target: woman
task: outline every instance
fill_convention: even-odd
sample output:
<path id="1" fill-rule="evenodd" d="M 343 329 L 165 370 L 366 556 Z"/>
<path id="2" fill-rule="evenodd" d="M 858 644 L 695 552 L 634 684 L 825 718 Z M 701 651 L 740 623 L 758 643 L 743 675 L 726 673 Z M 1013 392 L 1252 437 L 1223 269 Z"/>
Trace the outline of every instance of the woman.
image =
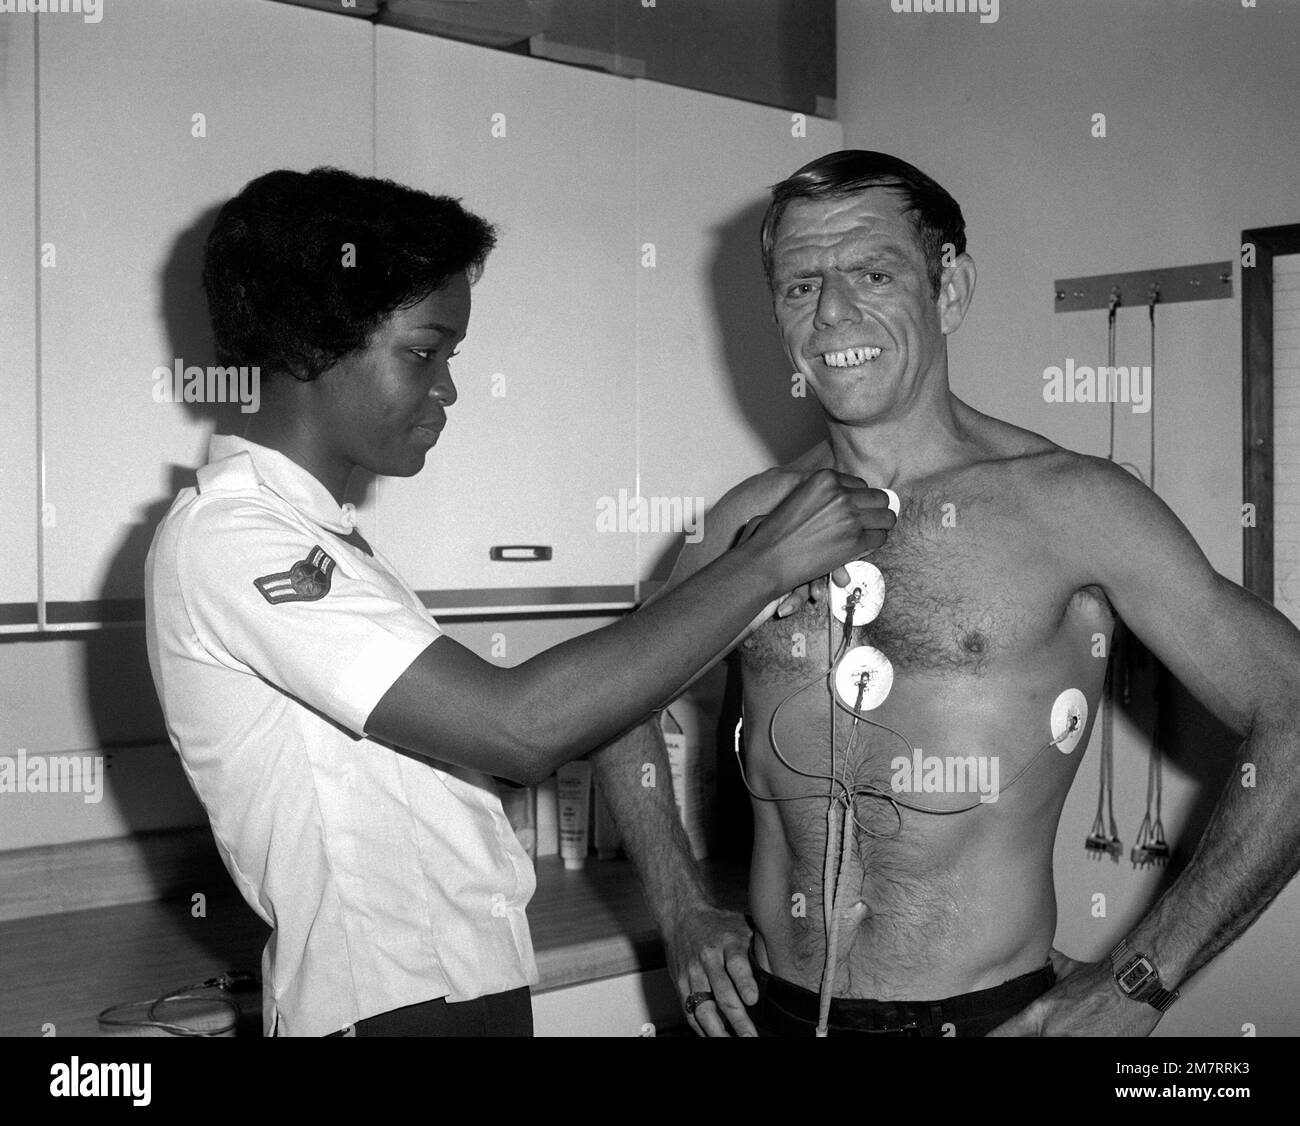
<path id="1" fill-rule="evenodd" d="M 533 784 L 661 707 L 789 590 L 884 541 L 885 499 L 857 479 L 826 471 L 808 478 L 748 539 L 668 595 L 611 626 L 556 647 L 511 670 L 491 666 L 443 634 L 409 586 L 362 536 L 343 497 L 353 469 L 400 477 L 419 473 L 457 396 L 448 365 L 468 327 L 471 289 L 495 240 L 492 228 L 451 199 L 332 169 L 272 172 L 253 181 L 222 208 L 207 242 L 204 277 L 218 356 L 222 364 L 257 365 L 262 375 L 261 406 L 242 437 L 215 436 L 196 488 L 182 490 L 156 534 L 146 566 L 149 658 L 172 740 L 209 818 L 225 864 L 250 906 L 274 929 L 263 958 L 264 1029 L 267 1035 L 532 1034 L 529 986 L 537 980 L 525 909 L 534 888 L 533 868 L 515 840 L 488 775 Z"/>

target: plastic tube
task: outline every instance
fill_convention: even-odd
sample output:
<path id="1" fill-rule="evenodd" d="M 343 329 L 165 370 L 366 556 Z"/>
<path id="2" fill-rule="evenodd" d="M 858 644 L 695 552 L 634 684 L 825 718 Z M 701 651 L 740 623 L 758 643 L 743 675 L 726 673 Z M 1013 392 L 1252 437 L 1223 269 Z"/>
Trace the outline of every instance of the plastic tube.
<path id="1" fill-rule="evenodd" d="M 560 855 L 567 870 L 576 870 L 584 867 L 589 845 L 589 813 L 592 771 L 591 764 L 583 759 L 562 765 L 557 772 L 557 789 Z"/>

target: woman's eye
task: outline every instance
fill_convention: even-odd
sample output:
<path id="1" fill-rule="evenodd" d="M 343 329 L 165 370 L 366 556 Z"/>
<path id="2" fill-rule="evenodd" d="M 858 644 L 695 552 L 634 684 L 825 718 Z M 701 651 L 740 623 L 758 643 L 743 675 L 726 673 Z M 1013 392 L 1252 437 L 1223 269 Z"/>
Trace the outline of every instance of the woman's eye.
<path id="1" fill-rule="evenodd" d="M 432 353 L 433 349 L 426 349 L 412 348 L 410 351 L 420 357 L 421 361 L 427 361 Z"/>

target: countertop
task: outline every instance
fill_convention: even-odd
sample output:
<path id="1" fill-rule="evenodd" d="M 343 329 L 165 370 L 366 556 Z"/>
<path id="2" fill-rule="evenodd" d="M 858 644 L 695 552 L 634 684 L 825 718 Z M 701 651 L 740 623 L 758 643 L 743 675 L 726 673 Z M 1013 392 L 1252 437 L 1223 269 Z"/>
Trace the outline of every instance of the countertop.
<path id="1" fill-rule="evenodd" d="M 53 914 L 0 922 L 0 1036 L 41 1036 L 51 1024 L 57 1036 L 100 1035 L 96 1015 L 106 1007 L 122 1002 L 147 1000 L 230 969 L 258 970 L 269 930 L 231 887 L 207 898 L 205 918 L 192 917 L 190 899 L 171 899 Z M 665 965 L 663 948 L 643 896 L 635 868 L 628 860 L 588 860 L 585 869 L 570 872 L 553 856 L 538 860 L 538 888 L 528 911 L 540 977 L 539 992 L 628 973 L 652 970 Z M 742 864 L 703 862 L 704 877 L 718 904 L 741 910 L 746 899 L 746 873 Z M 242 994 L 240 1035 L 260 1035 L 260 994 Z"/>

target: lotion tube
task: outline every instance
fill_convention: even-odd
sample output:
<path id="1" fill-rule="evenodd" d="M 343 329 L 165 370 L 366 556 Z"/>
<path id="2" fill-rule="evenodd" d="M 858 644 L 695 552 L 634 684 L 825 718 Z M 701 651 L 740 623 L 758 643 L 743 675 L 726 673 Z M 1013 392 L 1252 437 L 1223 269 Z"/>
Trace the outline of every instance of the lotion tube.
<path id="1" fill-rule="evenodd" d="M 589 818 L 592 772 L 591 764 L 583 759 L 562 765 L 557 772 L 558 823 L 560 855 L 567 870 L 574 870 L 584 868 L 589 843 Z"/>

